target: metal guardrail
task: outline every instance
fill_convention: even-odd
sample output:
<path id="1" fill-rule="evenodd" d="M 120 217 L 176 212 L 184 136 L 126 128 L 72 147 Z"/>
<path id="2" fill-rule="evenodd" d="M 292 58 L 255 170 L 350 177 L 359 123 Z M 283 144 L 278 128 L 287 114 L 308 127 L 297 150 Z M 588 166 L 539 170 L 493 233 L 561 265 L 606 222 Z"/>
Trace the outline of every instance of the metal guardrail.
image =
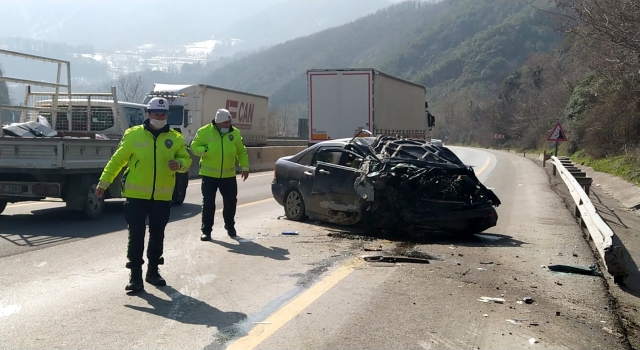
<path id="1" fill-rule="evenodd" d="M 613 277 L 616 283 L 622 283 L 629 276 L 629 270 L 625 260 L 624 252 L 622 248 L 613 244 L 614 233 L 611 229 L 603 220 L 597 212 L 590 199 L 588 194 L 592 179 L 587 177 L 585 173 L 578 168 L 566 157 L 559 157 L 551 156 L 551 162 L 554 167 L 554 176 L 557 170 L 564 181 L 575 203 L 575 215 L 580 218 L 582 226 L 587 229 L 591 238 L 594 243 L 607 270 Z"/>

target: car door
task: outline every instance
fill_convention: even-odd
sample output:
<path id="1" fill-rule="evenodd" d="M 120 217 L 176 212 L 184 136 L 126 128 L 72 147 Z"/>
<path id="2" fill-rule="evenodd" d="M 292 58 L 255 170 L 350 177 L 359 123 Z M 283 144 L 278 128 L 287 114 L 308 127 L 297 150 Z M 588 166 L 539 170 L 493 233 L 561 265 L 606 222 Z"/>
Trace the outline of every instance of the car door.
<path id="1" fill-rule="evenodd" d="M 356 179 L 362 174 L 358 169 L 342 165 L 323 162 L 318 162 L 315 168 L 312 191 L 311 192 L 312 206 L 317 213 L 324 215 L 328 215 L 332 211 L 356 212 L 359 210 L 357 202 L 359 198 L 354 185 Z"/>

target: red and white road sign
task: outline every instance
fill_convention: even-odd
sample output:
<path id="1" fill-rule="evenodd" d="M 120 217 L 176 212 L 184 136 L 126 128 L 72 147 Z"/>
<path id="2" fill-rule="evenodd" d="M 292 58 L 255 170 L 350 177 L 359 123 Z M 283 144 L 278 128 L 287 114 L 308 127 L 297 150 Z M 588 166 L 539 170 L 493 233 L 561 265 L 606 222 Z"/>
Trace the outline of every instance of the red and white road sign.
<path id="1" fill-rule="evenodd" d="M 548 138 L 548 141 L 568 141 L 568 140 L 564 131 L 562 128 L 561 124 L 558 122 L 550 134 Z"/>
<path id="2" fill-rule="evenodd" d="M 504 139 L 504 134 L 492 134 L 492 138 L 497 139 Z"/>

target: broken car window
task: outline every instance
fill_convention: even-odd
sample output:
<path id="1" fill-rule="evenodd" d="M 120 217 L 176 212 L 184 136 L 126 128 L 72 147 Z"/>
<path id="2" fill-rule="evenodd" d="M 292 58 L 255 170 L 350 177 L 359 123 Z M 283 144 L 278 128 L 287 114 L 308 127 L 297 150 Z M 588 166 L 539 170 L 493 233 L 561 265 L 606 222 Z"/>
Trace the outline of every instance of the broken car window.
<path id="1" fill-rule="evenodd" d="M 319 161 L 327 163 L 335 164 L 336 165 L 340 165 L 340 160 L 343 153 L 344 152 L 336 151 L 332 151 L 322 150 L 322 149 L 317 152 L 316 152 L 312 166 L 316 166 Z"/>

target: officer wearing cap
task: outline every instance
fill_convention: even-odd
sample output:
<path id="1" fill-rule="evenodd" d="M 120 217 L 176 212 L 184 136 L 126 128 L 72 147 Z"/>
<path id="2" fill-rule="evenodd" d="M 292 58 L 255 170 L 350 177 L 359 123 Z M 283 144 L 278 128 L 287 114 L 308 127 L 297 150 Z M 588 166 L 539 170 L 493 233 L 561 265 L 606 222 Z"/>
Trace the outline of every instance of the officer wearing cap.
<path id="1" fill-rule="evenodd" d="M 128 165 L 122 177 L 122 194 L 126 199 L 124 206 L 124 215 L 129 229 L 127 256 L 128 262 L 125 266 L 131 270 L 130 280 L 125 289 L 131 291 L 136 291 L 144 289 L 142 277 L 144 242 L 147 216 L 149 220 L 149 240 L 147 250 L 148 268 L 145 280 L 150 284 L 162 286 L 166 285 L 166 281 L 160 276 L 158 266 L 164 263 L 163 253 L 164 231 L 169 219 L 171 201 L 175 183 L 175 172 L 187 172 L 191 164 L 192 160 L 187 150 L 184 138 L 179 132 L 170 129 L 167 123 L 169 104 L 166 99 L 156 97 L 149 101 L 147 109 L 148 118 L 140 125 L 132 127 L 126 130 L 117 149 L 104 169 L 96 191 L 96 196 L 101 197 L 123 168 Z"/>
<path id="2" fill-rule="evenodd" d="M 226 232 L 231 237 L 236 237 L 235 218 L 237 199 L 236 158 L 241 168 L 243 181 L 247 179 L 249 172 L 248 154 L 241 136 L 240 130 L 232 126 L 232 118 L 230 112 L 226 109 L 218 109 L 215 118 L 211 123 L 200 128 L 197 132 L 190 146 L 191 152 L 200 158 L 199 165 L 199 174 L 202 178 L 201 188 L 203 199 L 202 205 L 201 240 L 206 241 L 210 239 L 214 220 L 216 194 L 219 189 L 223 199 L 223 216 Z"/>

